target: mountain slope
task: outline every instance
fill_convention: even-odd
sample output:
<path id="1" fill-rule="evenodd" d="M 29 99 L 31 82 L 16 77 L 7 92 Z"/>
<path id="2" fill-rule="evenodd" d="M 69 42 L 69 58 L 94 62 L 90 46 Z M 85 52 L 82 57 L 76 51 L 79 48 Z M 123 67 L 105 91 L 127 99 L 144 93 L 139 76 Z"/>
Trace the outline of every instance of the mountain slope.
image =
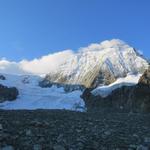
<path id="1" fill-rule="evenodd" d="M 107 85 L 113 82 L 118 78 L 120 77 L 124 77 L 129 73 L 135 74 L 142 73 L 146 70 L 148 66 L 148 62 L 133 48 L 128 45 L 124 42 L 123 41 L 114 39 L 114 40 L 109 41 L 105 41 L 99 44 L 92 44 L 88 47 L 82 48 L 76 53 L 69 58 L 64 64 L 60 65 L 59 69 L 55 73 L 51 73 L 46 76 L 45 80 L 49 81 L 50 82 L 67 84 L 72 85 L 83 85 L 88 88 L 91 87 L 96 87 L 100 85 Z"/>

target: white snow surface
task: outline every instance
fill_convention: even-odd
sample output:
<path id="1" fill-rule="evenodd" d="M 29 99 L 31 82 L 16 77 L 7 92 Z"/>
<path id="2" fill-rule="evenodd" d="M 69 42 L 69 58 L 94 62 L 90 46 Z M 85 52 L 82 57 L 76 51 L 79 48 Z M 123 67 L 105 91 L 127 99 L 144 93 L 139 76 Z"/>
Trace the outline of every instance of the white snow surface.
<path id="1" fill-rule="evenodd" d="M 92 95 L 93 94 L 96 96 L 100 95 L 102 97 L 106 97 L 110 94 L 111 94 L 112 91 L 118 88 L 121 88 L 123 86 L 132 86 L 137 84 L 142 74 L 132 75 L 134 74 L 129 74 L 124 78 L 119 78 L 113 83 L 109 85 L 101 86 L 98 87 L 92 91 Z"/>
<path id="2" fill-rule="evenodd" d="M 7 101 L 0 104 L 0 108 L 3 109 L 13 110 L 14 109 L 25 109 L 29 110 L 40 109 L 63 109 L 79 111 L 83 111 L 84 109 L 84 101 L 80 98 L 81 92 L 82 91 L 75 91 L 68 93 L 67 93 L 62 89 L 64 88 L 58 88 L 55 86 L 50 87 L 52 88 L 42 88 L 39 86 L 38 85 L 39 82 L 42 78 L 38 76 L 20 75 L 6 75 L 5 73 L 6 80 L 0 80 L 0 83 L 6 86 L 10 87 L 14 86 L 15 87 L 19 90 L 19 95 L 17 99 L 13 101 Z"/>

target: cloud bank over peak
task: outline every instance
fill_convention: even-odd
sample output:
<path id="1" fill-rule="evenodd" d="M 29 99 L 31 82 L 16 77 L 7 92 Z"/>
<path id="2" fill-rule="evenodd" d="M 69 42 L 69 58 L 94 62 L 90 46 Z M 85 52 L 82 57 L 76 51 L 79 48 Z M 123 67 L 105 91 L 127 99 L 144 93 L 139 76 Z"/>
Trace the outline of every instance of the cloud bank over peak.
<path id="1" fill-rule="evenodd" d="M 0 62 L 0 73 L 15 74 L 24 74 L 25 73 L 19 64 L 19 63 L 11 61 L 9 61 L 6 59 L 1 59 Z"/>
<path id="2" fill-rule="evenodd" d="M 23 60 L 19 62 L 9 61 L 5 58 L 1 58 L 0 61 L 0 73 L 15 74 L 33 74 L 37 75 L 46 74 L 52 72 L 54 72 L 58 70 L 60 65 L 66 62 L 66 60 L 67 60 L 76 55 L 73 50 L 66 50 L 58 52 L 51 54 L 49 54 L 40 58 L 36 58 L 30 61 L 28 60 Z M 114 39 L 109 41 L 104 41 L 100 43 L 93 43 L 86 47 L 83 47 L 79 48 L 78 52 L 91 51 L 96 51 L 103 50 L 109 48 L 121 48 L 119 47 L 129 48 L 129 45 L 128 45 L 124 42 L 118 39 Z"/>
<path id="3" fill-rule="evenodd" d="M 106 40 L 100 43 L 93 43 L 86 47 L 81 48 L 78 50 L 82 52 L 87 51 L 98 51 L 111 48 L 116 48 L 116 49 L 120 48 L 125 49 L 126 48 L 130 48 L 130 46 L 123 41 L 119 39 L 114 39 L 110 40 Z"/>
<path id="4" fill-rule="evenodd" d="M 26 60 L 23 60 L 19 62 L 8 61 L 5 57 L 5 60 L 4 58 L 0 60 L 0 73 L 15 74 L 33 74 L 37 75 L 46 74 L 50 72 L 53 72 L 57 70 L 59 65 L 63 64 L 65 61 L 74 55 L 73 51 L 69 50 L 63 50 L 65 51 L 54 53 L 55 54 L 51 54 L 44 56 L 43 56 L 40 58 L 36 58 L 30 61 Z"/>
<path id="5" fill-rule="evenodd" d="M 44 56 L 38 59 L 33 59 L 32 61 L 24 60 L 19 63 L 22 69 L 27 72 L 35 74 L 45 74 L 50 72 L 54 72 L 58 70 L 58 68 L 61 64 L 65 63 L 66 60 L 73 56 L 73 51 L 69 50 L 65 50 L 65 51 L 54 53 L 55 54 L 50 54 L 46 56 Z"/>

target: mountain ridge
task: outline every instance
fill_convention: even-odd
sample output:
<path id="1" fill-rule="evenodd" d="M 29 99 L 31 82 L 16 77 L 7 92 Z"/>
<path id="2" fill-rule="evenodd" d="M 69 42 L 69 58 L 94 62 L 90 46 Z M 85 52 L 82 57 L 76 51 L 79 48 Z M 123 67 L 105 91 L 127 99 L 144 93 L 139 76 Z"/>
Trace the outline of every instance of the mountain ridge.
<path id="1" fill-rule="evenodd" d="M 115 39 L 109 41 L 105 41 L 99 44 L 92 44 L 88 47 L 82 48 L 70 58 L 66 60 L 65 64 L 60 65 L 59 70 L 54 73 L 50 73 L 46 76 L 45 80 L 49 81 L 50 83 L 53 82 L 57 83 L 81 85 L 85 86 L 87 88 L 92 87 L 96 87 L 100 85 L 106 85 L 110 84 L 120 77 L 124 77 L 129 73 L 135 74 L 142 73 L 147 69 L 148 65 L 148 61 L 143 57 L 145 56 L 141 56 L 135 48 L 131 47 L 121 40 Z"/>

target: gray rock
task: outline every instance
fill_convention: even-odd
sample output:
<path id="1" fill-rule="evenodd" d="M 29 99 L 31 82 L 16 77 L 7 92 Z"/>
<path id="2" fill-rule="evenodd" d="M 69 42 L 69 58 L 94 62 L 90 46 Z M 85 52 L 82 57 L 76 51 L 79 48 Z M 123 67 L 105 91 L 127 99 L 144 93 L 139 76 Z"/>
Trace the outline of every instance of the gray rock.
<path id="1" fill-rule="evenodd" d="M 137 149 L 138 145 L 132 144 L 128 146 L 130 147 L 129 148 L 128 150 L 129 150 L 132 149 L 130 150 Z"/>
<path id="2" fill-rule="evenodd" d="M 93 147 L 94 149 L 98 149 L 99 147 L 99 143 L 95 141 L 93 141 Z"/>
<path id="3" fill-rule="evenodd" d="M 149 85 L 150 87 L 150 65 L 149 67 L 144 73 L 141 77 L 139 81 L 139 84 L 145 85 Z"/>
<path id="4" fill-rule="evenodd" d="M 16 99 L 19 93 L 17 89 L 18 88 L 13 87 L 9 88 L 0 84 L 0 102 L 3 102 L 7 100 L 11 101 Z"/>
<path id="5" fill-rule="evenodd" d="M 0 76 L 0 80 L 6 80 L 5 76 L 1 75 Z"/>
<path id="6" fill-rule="evenodd" d="M 64 139 L 63 140 L 63 135 L 61 133 L 57 138 L 57 142 L 59 143 L 63 141 Z"/>
<path id="7" fill-rule="evenodd" d="M 3 130 L 3 127 L 1 123 L 0 126 L 0 130 Z"/>
<path id="8" fill-rule="evenodd" d="M 26 130 L 26 136 L 32 136 L 32 134 L 31 130 L 27 129 L 29 130 Z"/>
<path id="9" fill-rule="evenodd" d="M 150 137 L 145 137 L 144 140 L 145 143 L 149 143 L 150 145 Z"/>
<path id="10" fill-rule="evenodd" d="M 82 131 L 82 129 L 76 129 L 77 134 L 78 133 L 81 133 Z"/>
<path id="11" fill-rule="evenodd" d="M 1 150 L 14 150 L 13 146 L 8 146 L 10 145 L 4 147 L 3 146 Z"/>
<path id="12" fill-rule="evenodd" d="M 111 132 L 110 131 L 106 131 L 103 133 L 107 136 L 111 135 Z"/>
<path id="13" fill-rule="evenodd" d="M 65 148 L 61 145 L 56 145 L 52 148 L 55 150 L 65 150 Z"/>
<path id="14" fill-rule="evenodd" d="M 141 145 L 139 146 L 138 146 L 136 150 L 149 150 L 149 148 L 145 146 Z"/>
<path id="15" fill-rule="evenodd" d="M 33 146 L 33 150 L 42 150 L 42 146 L 38 144 L 37 144 Z"/>

